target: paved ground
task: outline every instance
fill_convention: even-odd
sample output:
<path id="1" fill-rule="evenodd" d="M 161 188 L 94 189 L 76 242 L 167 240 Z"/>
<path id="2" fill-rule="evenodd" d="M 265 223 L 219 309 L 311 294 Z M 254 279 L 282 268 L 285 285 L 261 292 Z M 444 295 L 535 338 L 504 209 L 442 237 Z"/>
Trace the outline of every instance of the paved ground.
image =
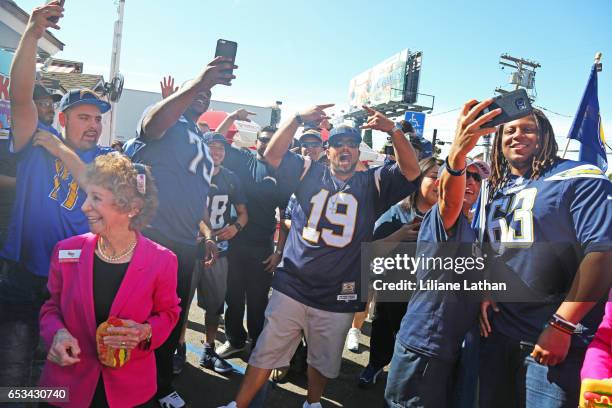
<path id="1" fill-rule="evenodd" d="M 202 343 L 204 328 L 203 323 L 203 313 L 194 302 L 191 307 L 187 334 L 188 350 L 187 356 L 188 362 L 184 370 L 175 382 L 178 391 L 189 403 L 189 407 L 208 408 L 216 408 L 232 400 L 239 386 L 246 363 L 242 358 L 234 358 L 229 360 L 235 367 L 235 372 L 225 375 L 218 374 L 211 370 L 201 368 L 198 364 L 199 355 L 202 349 Z M 356 387 L 356 381 L 361 370 L 367 364 L 369 353 L 369 337 L 370 325 L 367 321 L 364 326 L 359 353 L 353 353 L 345 350 L 340 377 L 332 381 L 328 385 L 322 402 L 324 407 L 381 407 L 384 390 L 385 378 L 370 389 L 362 390 Z M 306 378 L 304 374 L 290 373 L 287 382 L 280 384 L 269 383 L 265 406 L 275 408 L 301 408 L 306 396 Z M 223 339 L 223 332 L 218 338 Z"/>

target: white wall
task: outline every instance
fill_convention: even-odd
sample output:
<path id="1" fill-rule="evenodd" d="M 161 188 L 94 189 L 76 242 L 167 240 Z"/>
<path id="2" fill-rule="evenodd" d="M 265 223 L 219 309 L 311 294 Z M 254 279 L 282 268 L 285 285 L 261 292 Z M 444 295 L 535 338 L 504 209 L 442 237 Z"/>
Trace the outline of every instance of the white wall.
<path id="1" fill-rule="evenodd" d="M 139 121 L 145 108 L 156 103 L 161 100 L 161 93 L 129 89 L 124 89 L 120 101 L 113 107 L 117 109 L 116 118 L 115 136 L 111 139 L 127 140 L 136 136 L 136 128 Z M 231 102 L 218 101 L 212 100 L 210 106 L 210 110 L 229 112 L 242 108 L 257 113 L 250 118 L 262 127 L 268 125 L 270 121 L 271 112 L 271 108 L 240 104 Z M 101 140 L 106 141 L 108 138 L 103 137 Z"/>

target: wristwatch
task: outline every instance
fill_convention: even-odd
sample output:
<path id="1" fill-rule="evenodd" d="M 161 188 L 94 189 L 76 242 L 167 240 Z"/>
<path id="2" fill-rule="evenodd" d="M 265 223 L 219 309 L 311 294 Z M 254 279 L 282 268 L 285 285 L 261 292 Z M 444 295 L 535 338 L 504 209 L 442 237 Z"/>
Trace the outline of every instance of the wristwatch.
<path id="1" fill-rule="evenodd" d="M 448 161 L 448 156 L 447 156 L 444 163 L 444 167 L 448 173 L 452 175 L 453 176 L 461 176 L 465 173 L 466 169 L 467 166 L 460 170 L 456 170 L 451 167 Z"/>
<path id="2" fill-rule="evenodd" d="M 389 131 L 386 133 L 389 134 L 391 136 L 398 130 L 403 133 L 402 129 L 395 124 L 393 128 Z"/>
<path id="3" fill-rule="evenodd" d="M 283 251 L 277 248 L 274 253 L 280 256 L 282 256 L 283 252 Z"/>
<path id="4" fill-rule="evenodd" d="M 238 222 L 236 222 L 233 224 L 237 230 L 238 234 L 243 228 L 243 226 Z"/>

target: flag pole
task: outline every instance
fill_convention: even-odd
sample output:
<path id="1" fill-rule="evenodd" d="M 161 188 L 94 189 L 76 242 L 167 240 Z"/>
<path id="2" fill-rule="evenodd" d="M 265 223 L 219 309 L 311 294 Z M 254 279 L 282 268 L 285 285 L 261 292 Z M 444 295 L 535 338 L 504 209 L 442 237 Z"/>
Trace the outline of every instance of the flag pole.
<path id="1" fill-rule="evenodd" d="M 601 62 L 602 54 L 601 52 L 597 52 L 594 59 L 594 63 L 596 66 L 597 71 L 600 72 L 602 69 Z M 564 149 L 563 154 L 561 158 L 564 159 L 566 154 L 568 150 L 571 139 L 568 138 L 567 141 L 566 145 Z"/>

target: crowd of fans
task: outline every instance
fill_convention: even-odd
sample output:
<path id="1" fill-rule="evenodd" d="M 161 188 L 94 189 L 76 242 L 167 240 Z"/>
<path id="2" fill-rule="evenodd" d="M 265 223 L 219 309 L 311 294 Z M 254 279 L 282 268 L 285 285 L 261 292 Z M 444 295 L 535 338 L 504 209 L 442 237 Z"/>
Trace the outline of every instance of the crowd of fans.
<path id="1" fill-rule="evenodd" d="M 502 111 L 486 109 L 492 101 L 469 101 L 462 109 L 448 157 L 442 162 L 405 121 L 397 123 L 365 105 L 367 119 L 362 126 L 330 125 L 325 110 L 333 105 L 317 105 L 300 111 L 276 128 L 264 127 L 257 135 L 255 152 L 233 147 L 225 136 L 235 120 L 248 120 L 252 113 L 242 109 L 231 113 L 215 130 L 199 119 L 208 108 L 214 86 L 230 85 L 237 67 L 228 58 L 216 57 L 195 78 L 176 88 L 171 76 L 161 82 L 163 100 L 144 111 L 135 139 L 107 147 L 98 146 L 103 116 L 112 106 L 90 89 L 73 89 L 60 97 L 35 82 L 37 44 L 46 29 L 55 27 L 64 10 L 58 1 L 34 9 L 14 57 L 11 73 L 11 134 L 0 155 L 2 206 L 0 237 L 0 386 L 70 387 L 70 401 L 48 404 L 77 407 L 186 406 L 172 384 L 186 363 L 185 329 L 193 296 L 204 311 L 205 338 L 199 365 L 221 374 L 233 371 L 228 359 L 250 352 L 249 364 L 236 397 L 227 396 L 228 407 L 249 408 L 269 378 L 281 380 L 298 359 L 306 359 L 308 390 L 304 407 L 319 408 L 327 381 L 340 375 L 343 349 L 357 350 L 366 307 L 374 292 L 361 277 L 362 243 L 416 243 L 416 253 L 433 257 L 471 257 L 478 246 L 486 253 L 490 279 L 509 283 L 511 292 L 524 294 L 526 301 L 479 292 L 477 300 L 442 291 L 415 290 L 401 302 L 375 302 L 369 362 L 355 383 L 364 389 L 375 383 L 390 363 L 382 405 L 390 407 L 577 407 L 582 378 L 605 379 L 612 377 L 611 310 L 606 300 L 612 281 L 612 185 L 597 167 L 559 158 L 551 124 L 541 111 L 493 128 L 486 123 Z M 388 133 L 383 166 L 371 167 L 359 161 L 362 128 Z M 456 275 L 452 270 L 422 266 L 415 271 L 417 279 L 451 283 Z M 491 162 L 469 158 L 480 137 L 495 133 Z M 47 358 L 40 377 L 33 368 L 33 357 L 41 339 Z M 488 200 L 480 204 L 478 199 L 486 179 Z M 226 341 L 217 346 L 217 333 L 223 324 Z M 487 226 L 482 243 L 477 233 L 480 222 Z M 53 127 L 57 107 L 60 130 Z"/>

